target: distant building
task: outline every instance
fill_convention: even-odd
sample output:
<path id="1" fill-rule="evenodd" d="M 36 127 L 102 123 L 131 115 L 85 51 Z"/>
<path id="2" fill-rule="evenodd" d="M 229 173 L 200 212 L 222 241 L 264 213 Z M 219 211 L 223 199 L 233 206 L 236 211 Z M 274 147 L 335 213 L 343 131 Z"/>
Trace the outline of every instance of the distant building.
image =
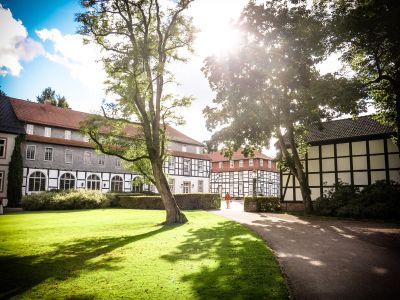
<path id="1" fill-rule="evenodd" d="M 277 169 L 275 160 L 259 152 L 255 152 L 253 157 L 244 157 L 241 149 L 233 154 L 231 160 L 218 152 L 211 153 L 210 157 L 212 161 L 211 176 L 210 185 L 211 183 L 211 192 L 218 193 L 223 196 L 228 192 L 235 198 L 241 198 L 255 194 L 259 195 L 278 196 L 280 191 L 279 173 Z"/>
<path id="2" fill-rule="evenodd" d="M 46 103 L 41 104 L 3 96 L 2 102 L 11 104 L 12 110 L 6 114 L 15 113 L 14 119 L 22 124 L 23 131 L 26 135 L 26 141 L 22 143 L 23 163 L 23 194 L 27 194 L 54 189 L 86 188 L 100 190 L 106 192 L 110 191 L 121 192 L 139 191 L 143 188 L 134 180 L 141 176 L 125 168 L 119 158 L 112 156 L 96 153 L 88 138 L 79 132 L 79 123 L 91 115 L 82 112 L 56 107 Z M 203 153 L 204 145 L 183 134 L 172 127 L 168 127 L 167 132 L 170 140 L 169 149 L 171 155 L 165 166 L 172 192 L 176 193 L 209 192 L 210 160 L 208 156 Z M 11 152 L 13 147 L 10 143 Z"/>
<path id="3" fill-rule="evenodd" d="M 335 120 L 323 123 L 323 131 L 315 127 L 310 127 L 306 140 L 311 146 L 303 160 L 305 170 L 311 190 L 311 196 L 313 200 L 319 197 L 332 188 L 340 181 L 362 188 L 373 183 L 378 180 L 391 180 L 400 182 L 400 160 L 397 146 L 392 142 L 391 137 L 395 132 L 393 128 L 380 124 L 369 116 L 363 116 L 356 119 L 347 119 Z M 282 198 L 284 202 L 289 203 L 301 202 L 302 198 L 299 183 L 289 171 L 281 171 Z"/>

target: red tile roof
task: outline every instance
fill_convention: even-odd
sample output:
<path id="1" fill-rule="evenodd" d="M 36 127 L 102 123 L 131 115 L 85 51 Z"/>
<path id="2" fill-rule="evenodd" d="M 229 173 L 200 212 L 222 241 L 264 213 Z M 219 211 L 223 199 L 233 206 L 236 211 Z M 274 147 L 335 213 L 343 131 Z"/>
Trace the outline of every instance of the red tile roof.
<path id="1" fill-rule="evenodd" d="M 26 140 L 29 141 L 39 142 L 44 143 L 48 143 L 61 145 L 65 145 L 79 147 L 90 148 L 94 148 L 90 143 L 82 141 L 72 140 L 68 140 L 60 138 L 54 138 L 41 136 L 35 135 L 29 135 L 29 133 L 26 137 Z"/>
<path id="2" fill-rule="evenodd" d="M 207 160 L 211 160 L 208 154 L 200 154 L 187 152 L 177 151 L 171 151 L 171 154 L 174 156 L 184 157 L 189 158 L 193 158 Z"/>
<path id="3" fill-rule="evenodd" d="M 234 153 L 231 159 L 228 159 L 230 158 L 224 156 L 223 153 L 217 152 L 213 152 L 209 154 L 210 157 L 213 162 L 225 161 L 234 160 L 244 160 L 254 158 L 252 159 L 260 158 L 268 160 L 274 160 L 274 159 L 261 153 L 262 152 L 255 151 L 254 153 L 254 157 L 245 157 L 242 153 L 243 150 L 241 149 L 237 150 L 239 151 L 234 152 Z"/>
<path id="4" fill-rule="evenodd" d="M 14 98 L 8 97 L 16 115 L 19 120 L 24 122 L 36 124 L 47 125 L 70 129 L 79 130 L 81 122 L 92 114 L 77 111 L 58 107 L 48 104 L 42 104 Z M 168 125 L 167 129 L 169 137 L 172 141 L 200 146 L 203 146 L 203 144 L 189 137 Z M 133 136 L 137 135 L 139 125 L 133 123 L 127 128 L 126 132 L 128 136 Z"/>

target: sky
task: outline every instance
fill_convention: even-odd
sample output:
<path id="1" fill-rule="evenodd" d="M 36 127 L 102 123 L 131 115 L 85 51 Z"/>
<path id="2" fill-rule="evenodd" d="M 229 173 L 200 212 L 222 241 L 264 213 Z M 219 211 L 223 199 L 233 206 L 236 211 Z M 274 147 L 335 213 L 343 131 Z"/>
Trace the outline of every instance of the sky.
<path id="1" fill-rule="evenodd" d="M 75 21 L 75 14 L 83 10 L 77 0 L 48 0 L 0 0 L 0 87 L 7 95 L 16 98 L 33 100 L 47 87 L 53 88 L 57 93 L 66 97 L 72 109 L 80 111 L 91 112 L 99 111 L 104 98 L 108 99 L 104 91 L 103 82 L 106 78 L 100 59 L 98 48 L 94 45 L 83 45 L 81 36 L 77 33 L 78 25 Z M 191 106 L 180 111 L 186 120 L 186 124 L 176 128 L 200 142 L 210 138 L 212 133 L 207 131 L 202 111 L 205 106 L 211 104 L 214 95 L 201 70 L 205 58 L 213 54 L 223 53 L 234 48 L 235 36 L 230 26 L 231 22 L 236 19 L 247 2 L 246 0 L 195 0 L 187 13 L 192 16 L 194 24 L 199 31 L 194 46 L 195 52 L 186 64 L 178 62 L 171 67 L 179 84 L 177 93 L 184 95 L 191 95 L 196 99 Z M 275 148 L 263 151 L 268 155 L 275 156 Z M 330 65 L 338 64 L 334 58 Z"/>

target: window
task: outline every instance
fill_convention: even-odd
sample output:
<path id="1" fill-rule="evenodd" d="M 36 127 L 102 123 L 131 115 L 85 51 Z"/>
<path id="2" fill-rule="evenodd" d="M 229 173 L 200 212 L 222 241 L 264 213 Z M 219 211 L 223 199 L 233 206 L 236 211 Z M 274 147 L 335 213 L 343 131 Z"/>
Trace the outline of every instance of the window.
<path id="1" fill-rule="evenodd" d="M 47 137 L 51 137 L 51 128 L 49 127 L 45 127 L 44 136 Z"/>
<path id="2" fill-rule="evenodd" d="M 60 189 L 67 190 L 67 189 L 71 189 L 75 188 L 75 176 L 70 173 L 65 173 L 60 176 Z"/>
<path id="3" fill-rule="evenodd" d="M 91 152 L 87 151 L 85 151 L 84 154 L 84 164 L 88 165 L 91 164 Z"/>
<path id="4" fill-rule="evenodd" d="M 204 161 L 200 160 L 198 162 L 198 172 L 201 173 L 204 171 Z"/>
<path id="5" fill-rule="evenodd" d="M 34 145 L 27 145 L 26 152 L 26 159 L 29 160 L 35 160 L 36 146 Z"/>
<path id="6" fill-rule="evenodd" d="M 270 160 L 268 160 L 268 168 L 272 168 L 272 161 Z"/>
<path id="7" fill-rule="evenodd" d="M 117 167 L 121 167 L 121 159 L 117 157 L 116 156 L 115 163 L 116 168 Z"/>
<path id="8" fill-rule="evenodd" d="M 71 131 L 69 130 L 65 130 L 65 139 L 70 140 L 71 138 Z"/>
<path id="9" fill-rule="evenodd" d="M 34 131 L 34 125 L 30 124 L 27 124 L 26 129 L 27 134 L 31 134 L 32 135 Z"/>
<path id="10" fill-rule="evenodd" d="M 68 149 L 66 149 L 65 152 L 65 163 L 70 164 L 73 162 L 73 157 L 72 150 Z"/>
<path id="11" fill-rule="evenodd" d="M 45 151 L 44 158 L 45 161 L 53 161 L 53 148 L 51 147 L 45 147 Z"/>
<path id="12" fill-rule="evenodd" d="M 98 164 L 104 166 L 105 164 L 105 156 L 106 155 L 102 154 L 98 156 Z"/>
<path id="13" fill-rule="evenodd" d="M 189 181 L 184 181 L 183 184 L 183 193 L 190 193 L 191 191 L 191 182 Z"/>
<path id="14" fill-rule="evenodd" d="M 239 167 L 242 168 L 243 166 L 243 160 L 240 160 L 239 163 Z"/>
<path id="15" fill-rule="evenodd" d="M 262 159 L 260 159 L 260 166 L 263 166 L 264 164 L 264 160 Z"/>
<path id="16" fill-rule="evenodd" d="M 182 145 L 182 150 L 183 152 L 187 152 L 187 145 Z"/>
<path id="17" fill-rule="evenodd" d="M 168 179 L 169 186 L 171 193 L 175 193 L 175 180 L 173 178 L 169 178 L 169 181 Z"/>
<path id="18" fill-rule="evenodd" d="M 219 162 L 219 168 L 221 169 L 223 165 L 223 162 Z"/>
<path id="19" fill-rule="evenodd" d="M 0 192 L 3 192 L 4 187 L 4 183 L 5 171 L 0 171 Z"/>
<path id="20" fill-rule="evenodd" d="M 115 175 L 111 180 L 111 191 L 114 192 L 122 192 L 123 190 L 123 180 L 121 176 Z"/>
<path id="21" fill-rule="evenodd" d="M 200 147 L 196 147 L 196 153 L 199 154 L 201 153 L 201 148 Z"/>
<path id="22" fill-rule="evenodd" d="M 239 176 L 239 181 L 243 181 L 243 172 L 239 172 L 238 174 Z"/>
<path id="23" fill-rule="evenodd" d="M 198 192 L 203 193 L 204 191 L 204 184 L 203 180 L 199 180 L 198 183 Z"/>
<path id="24" fill-rule="evenodd" d="M 28 184 L 28 190 L 31 191 L 45 191 L 46 187 L 46 177 L 44 173 L 39 171 L 35 171 L 37 172 L 33 172 L 29 177 Z"/>
<path id="25" fill-rule="evenodd" d="M 168 168 L 171 170 L 173 170 L 175 166 L 175 157 L 171 156 L 170 158 L 169 156 L 168 164 Z"/>
<path id="26" fill-rule="evenodd" d="M 249 166 L 253 166 L 253 159 L 249 159 Z"/>
<path id="27" fill-rule="evenodd" d="M 232 160 L 230 160 L 230 168 L 234 168 L 234 161 Z"/>
<path id="28" fill-rule="evenodd" d="M 183 164 L 183 169 L 184 175 L 190 175 L 191 169 L 191 160 L 189 159 L 184 159 Z"/>
<path id="29" fill-rule="evenodd" d="M 89 189 L 96 190 L 100 190 L 100 177 L 97 175 L 93 174 L 89 176 L 88 175 L 87 182 L 87 188 Z"/>
<path id="30" fill-rule="evenodd" d="M 6 156 L 6 145 L 7 139 L 5 138 L 0 138 L 0 158 L 5 158 Z"/>

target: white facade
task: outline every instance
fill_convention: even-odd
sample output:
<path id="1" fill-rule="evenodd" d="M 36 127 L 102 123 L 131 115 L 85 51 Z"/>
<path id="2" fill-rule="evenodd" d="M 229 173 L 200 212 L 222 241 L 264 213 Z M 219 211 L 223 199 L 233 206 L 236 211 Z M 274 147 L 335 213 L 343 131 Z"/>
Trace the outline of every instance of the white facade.
<path id="1" fill-rule="evenodd" d="M 14 150 L 16 134 L 4 133 L 0 133 L 0 143 L 1 141 L 0 148 L 1 146 L 0 153 L 0 200 L 7 197 L 7 187 L 8 181 L 7 181 L 9 165 L 11 158 L 13 150 Z"/>

